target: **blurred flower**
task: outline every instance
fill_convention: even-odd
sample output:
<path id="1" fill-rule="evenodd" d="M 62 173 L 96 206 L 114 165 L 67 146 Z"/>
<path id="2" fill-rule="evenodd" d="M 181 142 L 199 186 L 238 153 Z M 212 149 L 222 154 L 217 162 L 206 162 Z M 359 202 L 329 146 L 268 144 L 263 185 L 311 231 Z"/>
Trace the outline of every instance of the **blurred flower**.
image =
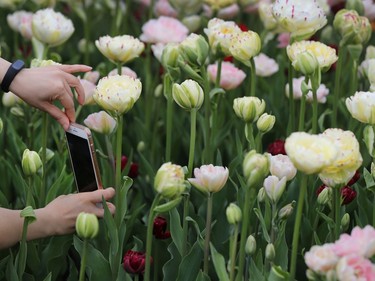
<path id="1" fill-rule="evenodd" d="M 336 265 L 338 261 L 338 258 L 333 249 L 333 244 L 325 244 L 321 246 L 315 245 L 311 247 L 309 251 L 306 252 L 304 256 L 306 265 L 315 272 L 319 274 L 326 274 L 329 270 L 334 270 Z"/>
<path id="2" fill-rule="evenodd" d="M 323 72 L 328 70 L 332 64 L 336 62 L 338 58 L 336 54 L 336 50 L 320 42 L 314 41 L 299 41 L 301 42 L 296 42 L 291 45 L 287 46 L 287 54 L 293 65 L 297 63 L 297 60 L 300 54 L 307 51 L 314 56 L 317 60 L 320 68 Z"/>
<path id="3" fill-rule="evenodd" d="M 160 62 L 161 62 L 161 59 L 163 51 L 166 45 L 162 43 L 155 43 L 157 44 L 152 44 L 151 47 L 152 52 L 155 58 Z"/>
<path id="4" fill-rule="evenodd" d="M 56 62 L 52 60 L 44 60 L 38 59 L 34 59 L 31 61 L 31 65 L 30 67 L 32 68 L 37 67 L 41 67 L 55 65 L 61 65 L 61 64 Z"/>
<path id="5" fill-rule="evenodd" d="M 167 239 L 171 237 L 171 236 L 170 232 L 166 230 L 167 228 L 167 220 L 164 218 L 160 216 L 156 216 L 153 223 L 153 234 L 156 239 Z"/>
<path id="6" fill-rule="evenodd" d="M 154 6 L 154 12 L 157 18 L 158 17 L 163 16 L 176 18 L 178 15 L 177 11 L 172 7 L 168 0 L 156 0 Z"/>
<path id="7" fill-rule="evenodd" d="M 123 260 L 123 265 L 124 269 L 127 273 L 134 274 L 143 274 L 145 268 L 146 254 L 143 252 L 128 250 L 125 254 Z M 152 256 L 151 258 L 151 263 L 152 261 Z"/>
<path id="8" fill-rule="evenodd" d="M 263 113 L 258 119 L 256 124 L 259 131 L 260 132 L 264 134 L 270 131 L 273 127 L 275 123 L 276 119 L 274 115 L 271 115 L 267 113 Z"/>
<path id="9" fill-rule="evenodd" d="M 85 79 L 79 79 L 80 82 L 84 90 L 85 99 L 84 100 L 84 105 L 91 105 L 95 104 L 95 101 L 93 97 L 96 88 L 96 84 L 93 83 Z"/>
<path id="10" fill-rule="evenodd" d="M 276 61 L 265 54 L 264 53 L 260 53 L 260 54 L 254 57 L 254 61 L 255 65 L 256 75 L 262 77 L 268 77 L 279 71 L 279 67 Z"/>
<path id="11" fill-rule="evenodd" d="M 4 92 L 2 98 L 2 102 L 5 107 L 11 107 L 16 105 L 17 104 L 21 104 L 23 102 L 22 99 L 18 97 L 18 96 L 11 92 Z"/>
<path id="12" fill-rule="evenodd" d="M 271 31 L 275 31 L 276 33 L 278 26 L 278 24 L 275 18 L 272 13 L 272 2 L 260 1 L 258 8 L 259 15 L 261 22 L 262 22 L 265 29 Z"/>
<path id="13" fill-rule="evenodd" d="M 280 179 L 276 176 L 271 175 L 266 178 L 265 179 L 263 183 L 266 193 L 268 197 L 271 201 L 272 203 L 276 204 L 281 197 L 284 192 L 286 185 L 286 177 L 283 177 Z"/>
<path id="14" fill-rule="evenodd" d="M 83 79 L 88 81 L 94 84 L 96 84 L 98 81 L 100 77 L 100 73 L 97 71 L 91 71 L 84 73 L 83 78 Z"/>
<path id="15" fill-rule="evenodd" d="M 306 77 L 302 76 L 298 78 L 293 78 L 293 97 L 296 101 L 297 100 L 301 99 L 302 95 L 301 85 L 305 78 Z M 316 92 L 317 98 L 318 103 L 326 103 L 328 94 L 329 94 L 329 90 L 324 84 L 320 84 Z M 306 101 L 311 102 L 313 102 L 313 97 L 312 92 L 313 91 L 309 90 L 306 96 Z M 289 84 L 286 84 L 285 89 L 285 93 L 288 98 L 289 98 Z M 311 82 L 309 78 L 308 86 L 311 87 Z"/>
<path id="16" fill-rule="evenodd" d="M 297 170 L 290 159 L 287 155 L 279 154 L 277 155 L 271 155 L 269 156 L 270 162 L 270 171 L 271 175 L 276 176 L 280 179 L 284 177 L 289 181 L 293 179 L 295 176 L 297 172 Z"/>
<path id="17" fill-rule="evenodd" d="M 179 47 L 181 51 L 179 52 L 183 57 L 183 58 L 191 64 L 194 65 L 202 66 L 206 61 L 209 51 L 209 46 L 207 42 L 203 36 L 193 33 L 192 33 L 180 43 Z"/>
<path id="18" fill-rule="evenodd" d="M 267 150 L 267 152 L 271 154 L 272 155 L 276 155 L 281 154 L 286 155 L 285 146 L 285 141 L 278 139 L 268 145 Z"/>
<path id="19" fill-rule="evenodd" d="M 230 5 L 218 10 L 217 15 L 217 17 L 225 20 L 232 19 L 236 17 L 239 13 L 240 12 L 240 8 L 239 8 L 238 4 L 234 3 Z"/>
<path id="20" fill-rule="evenodd" d="M 278 43 L 277 47 L 279 48 L 283 48 L 287 47 L 290 43 L 290 34 L 286 32 L 283 32 L 279 34 L 277 38 Z"/>
<path id="21" fill-rule="evenodd" d="M 127 176 L 128 176 L 133 179 L 137 178 L 138 174 L 138 164 L 133 162 L 130 163 L 130 168 Z M 128 158 L 126 156 L 122 155 L 121 158 L 121 170 L 122 172 L 125 168 L 128 162 Z"/>
<path id="22" fill-rule="evenodd" d="M 342 205 L 346 205 L 349 204 L 356 198 L 357 192 L 353 189 L 348 186 L 345 186 L 341 188 L 340 192 L 343 200 Z"/>
<path id="23" fill-rule="evenodd" d="M 248 66 L 250 65 L 250 59 L 259 54 L 261 47 L 261 41 L 259 35 L 255 32 L 249 30 L 249 31 L 240 32 L 235 34 L 231 37 L 229 49 L 230 54 L 236 59 Z"/>
<path id="24" fill-rule="evenodd" d="M 3 131 L 4 125 L 2 118 L 0 118 L 0 135 Z"/>
<path id="25" fill-rule="evenodd" d="M 223 61 L 221 66 L 220 81 L 220 87 L 226 90 L 231 90 L 236 88 L 243 82 L 246 77 L 246 76 L 245 72 L 238 68 L 232 63 Z M 208 75 L 211 81 L 215 83 L 218 69 L 217 63 L 208 65 L 207 69 Z"/>
<path id="26" fill-rule="evenodd" d="M 238 224 L 240 221 L 241 223 L 242 216 L 242 212 L 238 205 L 237 205 L 234 203 L 230 203 L 228 207 L 226 209 L 226 214 L 227 220 L 229 224 Z"/>
<path id="27" fill-rule="evenodd" d="M 232 4 L 236 2 L 235 0 L 204 0 L 204 2 L 208 4 L 213 10 L 218 10 L 226 7 L 231 5 Z"/>
<path id="28" fill-rule="evenodd" d="M 364 16 L 365 16 L 371 21 L 375 20 L 375 3 L 371 0 L 362 0 L 362 2 L 364 6 Z"/>
<path id="29" fill-rule="evenodd" d="M 78 216 L 76 220 L 75 228 L 78 236 L 85 239 L 91 239 L 97 236 L 97 235 L 99 231 L 99 224 L 98 219 L 95 214 L 81 212 Z"/>
<path id="30" fill-rule="evenodd" d="M 34 151 L 28 150 L 30 149 L 25 149 L 22 156 L 22 167 L 23 171 L 26 176 L 31 176 L 37 173 L 40 168 L 42 168 L 42 162 L 40 157 L 38 153 Z"/>
<path id="31" fill-rule="evenodd" d="M 233 104 L 233 108 L 235 112 L 236 115 L 244 121 L 248 123 L 250 123 L 255 122 L 264 111 L 266 106 L 265 101 L 260 99 L 256 97 L 251 97 L 245 96 L 247 97 L 236 98 L 234 99 Z"/>
<path id="32" fill-rule="evenodd" d="M 324 11 L 319 7 L 316 1 L 285 0 L 276 0 L 273 5 L 272 10 L 274 16 L 281 27 L 288 32 L 291 33 L 291 37 L 298 41 L 301 40 L 307 39 L 320 29 L 325 25 L 326 25 L 327 21 Z"/>
<path id="33" fill-rule="evenodd" d="M 203 165 L 199 168 L 194 168 L 194 178 L 189 178 L 188 181 L 195 187 L 199 190 L 204 193 L 214 193 L 220 191 L 224 186 L 229 176 L 229 171 L 227 168 L 220 166 L 214 166 L 211 164 L 207 165 Z"/>
<path id="34" fill-rule="evenodd" d="M 108 135 L 112 133 L 114 130 L 116 126 L 116 120 L 109 115 L 109 114 L 104 111 L 100 111 L 100 112 L 93 113 L 87 116 L 88 117 L 84 120 L 84 124 L 89 128 L 94 131 L 99 133 Z"/>
<path id="35" fill-rule="evenodd" d="M 160 194 L 164 197 L 169 199 L 173 199 L 181 195 L 185 191 L 186 185 L 185 187 L 184 173 L 182 167 L 178 165 L 167 162 L 162 165 L 158 170 L 155 176 L 154 185 L 154 189 Z"/>
<path id="36" fill-rule="evenodd" d="M 261 187 L 258 192 L 257 196 L 257 200 L 259 203 L 263 203 L 265 201 L 266 195 L 265 188 L 263 187 Z"/>
<path id="37" fill-rule="evenodd" d="M 126 63 L 139 56 L 143 52 L 144 48 L 144 44 L 137 39 L 130 35 L 125 35 L 112 37 L 107 35 L 101 37 L 94 42 L 96 46 L 102 54 L 110 60 L 115 63 Z"/>
<path id="38" fill-rule="evenodd" d="M 178 13 L 188 16 L 198 14 L 202 7 L 203 2 L 200 0 L 169 0 L 169 2 L 173 7 L 175 9 L 179 12 Z"/>
<path id="39" fill-rule="evenodd" d="M 336 268 L 337 276 L 338 280 L 365 280 L 367 281 L 374 280 L 375 276 L 375 266 L 371 262 L 371 261 L 360 256 L 353 254 L 355 255 L 346 256 L 340 259 L 338 263 Z"/>
<path id="40" fill-rule="evenodd" d="M 47 8 L 38 11 L 33 15 L 32 24 L 32 28 L 33 36 L 40 41 L 52 47 L 60 45 L 66 41 L 72 35 L 74 31 L 74 27 L 72 21 L 59 12 L 55 12 L 52 8 Z"/>
<path id="41" fill-rule="evenodd" d="M 178 105 L 184 109 L 189 111 L 193 109 L 199 109 L 204 101 L 204 94 L 203 90 L 199 84 L 195 80 L 188 79 L 180 84 L 174 83 L 172 88 L 172 92 L 173 98 Z"/>
<path id="42" fill-rule="evenodd" d="M 22 10 L 20 10 L 8 15 L 7 16 L 7 22 L 13 31 L 19 32 L 25 39 L 30 40 L 32 37 L 32 23 L 33 13 Z"/>
<path id="43" fill-rule="evenodd" d="M 142 33 L 140 36 L 140 40 L 147 43 L 162 43 L 164 44 L 172 42 L 178 43 L 185 39 L 188 35 L 189 31 L 180 21 L 174 18 L 162 16 L 157 19 L 151 19 L 145 23 L 142 27 Z"/>
<path id="44" fill-rule="evenodd" d="M 160 60 L 164 68 L 168 70 L 177 67 L 177 62 L 180 52 L 180 48 L 178 44 L 176 43 L 169 43 L 165 45 L 159 44 L 155 44 L 158 45 L 162 45 L 163 47 L 161 55 Z"/>
<path id="45" fill-rule="evenodd" d="M 121 69 L 121 75 L 126 75 L 131 77 L 135 79 L 137 78 L 137 73 L 128 67 L 124 66 Z M 119 73 L 117 68 L 116 68 L 112 70 L 108 73 L 108 76 L 112 76 L 120 74 Z"/>
<path id="46" fill-rule="evenodd" d="M 255 150 L 251 150 L 245 155 L 242 166 L 243 166 L 243 173 L 245 177 L 247 186 L 249 188 L 256 188 L 258 184 L 260 185 L 269 172 L 269 161 L 266 155 L 257 153 Z"/>
<path id="47" fill-rule="evenodd" d="M 265 250 L 265 258 L 269 261 L 273 261 L 275 257 L 275 249 L 273 243 L 268 243 Z"/>
<path id="48" fill-rule="evenodd" d="M 356 171 L 361 165 L 363 160 L 360 151 L 360 147 L 358 142 L 354 134 L 350 131 L 345 131 L 341 129 L 326 129 L 321 135 L 329 139 L 333 142 L 337 149 L 338 153 L 336 157 L 332 163 L 327 166 L 323 168 L 319 175 L 320 179 L 327 185 L 333 187 L 346 185 L 348 181 L 352 178 Z"/>
<path id="49" fill-rule="evenodd" d="M 292 202 L 286 205 L 279 210 L 278 215 L 279 219 L 286 220 L 293 212 L 295 204 L 295 201 L 292 201 Z"/>
<path id="50" fill-rule="evenodd" d="M 369 20 L 365 17 L 358 15 L 357 11 L 353 10 L 341 9 L 335 16 L 333 22 L 334 29 L 340 34 L 342 38 L 341 40 L 341 44 L 363 44 L 367 43 L 371 36 L 371 26 Z"/>
<path id="51" fill-rule="evenodd" d="M 231 45 L 231 39 L 233 35 L 242 32 L 236 23 L 232 21 L 225 21 L 218 18 L 214 18 L 209 20 L 207 27 L 208 28 L 204 28 L 204 33 L 207 35 L 209 44 L 211 46 L 213 54 L 221 53 L 225 55 L 231 55 L 229 49 Z"/>
<path id="52" fill-rule="evenodd" d="M 254 254 L 256 250 L 257 244 L 256 246 L 256 241 L 253 235 L 249 235 L 246 241 L 245 248 L 245 250 L 246 254 L 250 256 Z"/>
<path id="53" fill-rule="evenodd" d="M 346 99 L 346 106 L 352 117 L 363 123 L 371 124 L 375 124 L 375 92 L 369 92 L 357 91 L 354 95 Z"/>
<path id="54" fill-rule="evenodd" d="M 338 150 L 334 143 L 329 139 L 321 135 L 314 135 L 303 132 L 293 132 L 286 140 L 285 145 L 285 149 L 288 155 L 296 168 L 306 174 L 312 174 L 321 172 L 324 168 L 332 164 L 337 156 Z"/>
<path id="55" fill-rule="evenodd" d="M 195 32 L 200 29 L 202 22 L 202 17 L 198 15 L 189 15 L 191 16 L 187 16 L 182 19 L 182 23 L 188 28 L 190 32 Z"/>
<path id="56" fill-rule="evenodd" d="M 125 75 L 113 75 L 115 76 L 110 76 L 100 79 L 93 97 L 97 104 L 107 111 L 117 114 L 123 114 L 129 111 L 133 106 L 140 96 L 142 88 L 142 85 L 139 79 L 135 79 Z"/>
<path id="57" fill-rule="evenodd" d="M 1 0 L 0 3 L 0 7 L 4 8 L 13 9 L 21 2 L 23 1 L 21 0 Z"/>

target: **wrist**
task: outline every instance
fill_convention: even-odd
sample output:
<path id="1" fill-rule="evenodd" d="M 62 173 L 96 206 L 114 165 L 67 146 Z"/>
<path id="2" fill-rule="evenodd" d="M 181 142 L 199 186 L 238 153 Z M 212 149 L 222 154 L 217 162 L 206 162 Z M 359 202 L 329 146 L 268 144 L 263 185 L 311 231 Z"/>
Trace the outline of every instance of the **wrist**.
<path id="1" fill-rule="evenodd" d="M 16 60 L 16 61 L 9 65 L 2 77 L 3 77 L 1 81 L 0 87 L 4 92 L 8 92 L 9 90 L 9 88 L 12 83 L 14 79 L 24 67 L 25 65 L 23 61 L 21 60 Z M 4 68 L 2 67 L 1 69 L 3 70 Z"/>

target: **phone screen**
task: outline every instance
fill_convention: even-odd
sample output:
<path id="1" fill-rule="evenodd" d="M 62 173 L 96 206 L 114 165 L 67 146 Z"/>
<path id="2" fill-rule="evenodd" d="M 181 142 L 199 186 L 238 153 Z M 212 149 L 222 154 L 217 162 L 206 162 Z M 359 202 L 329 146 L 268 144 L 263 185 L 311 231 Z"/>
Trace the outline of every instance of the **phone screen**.
<path id="1" fill-rule="evenodd" d="M 67 132 L 66 135 L 70 151 L 70 155 L 73 167 L 76 182 L 77 186 L 79 192 L 93 191 L 98 189 L 95 172 L 89 146 L 90 145 L 87 139 L 83 138 Z"/>

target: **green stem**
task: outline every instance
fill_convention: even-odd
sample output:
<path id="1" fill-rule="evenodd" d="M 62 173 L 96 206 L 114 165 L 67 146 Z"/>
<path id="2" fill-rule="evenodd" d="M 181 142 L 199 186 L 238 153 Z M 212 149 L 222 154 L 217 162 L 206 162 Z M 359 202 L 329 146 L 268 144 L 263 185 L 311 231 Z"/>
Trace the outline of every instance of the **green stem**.
<path id="1" fill-rule="evenodd" d="M 204 260 L 203 273 L 208 274 L 209 267 L 209 263 L 210 243 L 211 227 L 212 215 L 213 195 L 211 192 L 208 194 L 207 203 L 206 223 L 206 232 L 204 246 Z"/>
<path id="2" fill-rule="evenodd" d="M 293 78 L 294 74 L 293 67 L 291 61 L 289 61 L 288 70 L 288 74 L 289 94 L 289 117 L 287 131 L 287 135 L 290 135 L 293 131 L 294 133 L 294 127 L 295 119 L 294 121 L 295 115 L 295 105 L 293 93 Z"/>
<path id="3" fill-rule="evenodd" d="M 182 244 L 182 257 L 183 257 L 187 254 L 188 238 L 188 222 L 187 218 L 189 215 L 189 202 L 190 194 L 188 193 L 184 193 L 183 195 L 184 205 L 183 209 L 183 213 L 182 234 L 183 243 Z"/>
<path id="4" fill-rule="evenodd" d="M 28 188 L 26 194 L 26 206 L 32 206 L 33 208 L 36 206 L 33 206 L 32 201 L 33 196 L 32 194 L 33 184 L 33 180 L 31 176 L 29 176 L 28 179 Z"/>
<path id="5" fill-rule="evenodd" d="M 195 108 L 191 110 L 190 115 L 191 119 L 190 137 L 189 156 L 188 165 L 188 177 L 189 179 L 192 175 L 192 173 L 194 162 L 195 145 L 196 139 L 196 126 L 197 108 L 196 110 Z"/>
<path id="6" fill-rule="evenodd" d="M 218 88 L 220 87 L 221 74 L 222 64 L 222 59 L 219 59 L 217 62 L 217 70 L 215 83 L 215 87 Z"/>
<path id="7" fill-rule="evenodd" d="M 253 56 L 250 60 L 250 96 L 255 96 L 256 94 L 256 71 L 255 64 Z"/>
<path id="8" fill-rule="evenodd" d="M 122 63 L 118 63 L 116 64 L 117 68 L 118 75 L 122 75 Z"/>
<path id="9" fill-rule="evenodd" d="M 145 92 L 144 90 L 145 96 L 145 122 L 146 130 L 147 132 L 151 131 L 150 127 L 152 112 L 152 100 L 153 92 L 151 89 L 151 81 L 152 77 L 151 68 L 151 44 L 147 44 L 145 52 L 146 57 L 145 60 L 145 70 L 146 74 L 145 79 Z"/>
<path id="10" fill-rule="evenodd" d="M 123 116 L 118 114 L 117 118 L 117 122 L 116 141 L 116 151 L 115 162 L 116 160 L 115 169 L 115 189 L 119 191 L 121 187 L 121 167 L 122 145 L 122 140 L 123 120 Z M 115 196 L 115 201 L 116 207 L 120 210 L 122 210 L 122 207 L 120 205 L 122 201 L 119 197 L 120 196 Z M 121 215 L 116 213 L 115 217 L 117 226 L 118 228 L 121 224 Z"/>
<path id="11" fill-rule="evenodd" d="M 86 14 L 86 19 L 83 23 L 84 27 L 84 36 L 85 40 L 84 53 L 84 63 L 85 65 L 89 65 L 90 57 L 89 49 L 90 43 L 89 45 L 90 39 L 90 33 L 91 27 L 90 20 L 90 16 L 87 15 L 87 12 Z M 87 1 L 83 1 L 84 9 L 86 11 L 87 11 L 86 2 Z"/>
<path id="12" fill-rule="evenodd" d="M 29 220 L 26 216 L 24 219 L 22 234 L 22 238 L 20 243 L 19 254 L 18 262 L 17 273 L 20 281 L 21 279 L 22 281 L 22 277 L 25 270 L 27 254 L 27 242 L 26 240 L 27 236 L 27 232 L 29 223 Z"/>
<path id="13" fill-rule="evenodd" d="M 334 203 L 333 201 L 334 207 L 334 219 L 335 223 L 334 234 L 334 241 L 338 239 L 340 234 L 341 218 L 341 203 L 342 199 L 340 189 L 340 187 L 336 186 L 333 188 L 334 196 Z"/>
<path id="14" fill-rule="evenodd" d="M 87 253 L 88 239 L 85 238 L 83 241 L 83 246 L 81 260 L 80 272 L 79 277 L 79 281 L 84 281 L 85 279 L 85 273 L 86 265 Z"/>
<path id="15" fill-rule="evenodd" d="M 253 129 L 253 124 L 251 122 L 247 122 L 245 125 L 245 135 L 249 145 L 249 150 L 256 149 L 255 138 L 254 140 Z"/>
<path id="16" fill-rule="evenodd" d="M 245 196 L 243 210 L 243 216 L 241 230 L 240 238 L 239 255 L 238 272 L 236 280 L 238 281 L 242 280 L 243 272 L 244 274 L 245 256 L 245 246 L 248 236 L 250 217 L 250 211 L 253 204 L 252 199 L 251 192 L 252 194 L 252 187 L 247 187 L 245 192 Z"/>
<path id="17" fill-rule="evenodd" d="M 231 261 L 230 268 L 230 281 L 233 281 L 235 276 L 235 269 L 237 248 L 238 234 L 238 230 L 239 228 L 237 223 L 234 227 L 234 233 L 232 237 L 232 247 L 230 257 L 230 263 Z"/>
<path id="18" fill-rule="evenodd" d="M 108 181 L 107 179 L 107 184 L 111 186 L 114 184 L 112 180 L 116 178 L 115 158 L 114 156 L 112 144 L 110 139 L 108 135 L 105 135 L 106 150 L 107 150 L 108 159 L 110 167 L 110 175 Z"/>
<path id="19" fill-rule="evenodd" d="M 312 107 L 313 111 L 312 118 L 312 134 L 316 134 L 318 129 L 318 108 L 317 93 L 317 89 L 314 87 L 312 87 L 313 102 Z"/>
<path id="20" fill-rule="evenodd" d="M 342 69 L 343 62 L 344 58 L 343 59 L 344 51 L 344 46 L 340 46 L 338 54 L 338 59 L 336 67 L 335 77 L 334 90 L 333 96 L 334 96 L 332 108 L 332 116 L 331 114 L 332 120 L 331 118 L 332 127 L 335 128 L 337 127 L 338 103 L 339 105 L 340 95 L 340 80 Z"/>
<path id="21" fill-rule="evenodd" d="M 211 137 L 210 114 L 211 116 L 211 102 L 209 94 L 210 90 L 209 89 L 209 84 L 207 78 L 206 70 L 205 66 L 201 66 L 201 74 L 203 82 L 203 89 L 205 97 L 204 98 L 205 120 L 204 124 L 205 134 L 205 150 L 203 163 L 212 163 L 213 159 L 212 158 L 212 152 L 211 154 L 212 149 L 210 145 Z"/>
<path id="22" fill-rule="evenodd" d="M 157 206 L 161 198 L 161 194 L 157 194 L 151 206 L 149 215 L 148 220 L 147 228 L 146 241 L 146 259 L 145 264 L 144 281 L 150 281 L 151 261 L 152 242 L 153 234 L 153 224 L 155 216 L 154 208 Z"/>
<path id="23" fill-rule="evenodd" d="M 42 167 L 43 171 L 42 176 L 41 188 L 39 196 L 40 200 L 39 200 L 43 205 L 45 201 L 46 191 L 46 179 L 47 166 L 46 151 L 47 147 L 48 129 L 48 116 L 46 112 L 43 112 L 42 115 L 42 146 L 41 155 Z"/>
<path id="24" fill-rule="evenodd" d="M 305 117 L 306 101 L 306 97 L 307 93 L 302 92 L 302 94 L 300 106 L 299 120 L 298 131 L 304 131 L 305 121 Z M 305 80 L 306 85 L 308 84 L 309 80 L 308 75 L 307 77 L 306 75 Z"/>
<path id="25" fill-rule="evenodd" d="M 166 74 L 164 77 L 164 82 L 163 80 L 164 88 L 163 86 L 164 91 L 164 95 L 167 97 L 167 101 L 166 132 L 166 162 L 170 162 L 171 161 L 172 141 L 173 119 L 173 107 L 172 86 L 172 79 L 170 75 Z"/>
<path id="26" fill-rule="evenodd" d="M 298 246 L 299 242 L 300 232 L 302 218 L 304 199 L 306 193 L 308 176 L 307 175 L 303 175 L 302 177 L 299 194 L 298 203 L 297 207 L 293 233 L 292 248 L 291 260 L 290 267 L 290 281 L 294 281 L 295 279 L 297 260 Z"/>

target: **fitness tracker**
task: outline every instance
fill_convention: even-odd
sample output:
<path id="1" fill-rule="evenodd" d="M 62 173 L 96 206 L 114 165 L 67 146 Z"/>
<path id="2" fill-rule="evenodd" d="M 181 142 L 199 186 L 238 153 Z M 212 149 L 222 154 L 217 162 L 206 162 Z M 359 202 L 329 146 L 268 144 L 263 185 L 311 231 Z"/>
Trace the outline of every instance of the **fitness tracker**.
<path id="1" fill-rule="evenodd" d="M 16 61 L 11 64 L 11 65 L 8 69 L 1 83 L 1 88 L 4 92 L 8 92 L 9 91 L 9 87 L 17 74 L 23 69 L 25 65 L 23 61 L 21 60 L 16 60 Z"/>

